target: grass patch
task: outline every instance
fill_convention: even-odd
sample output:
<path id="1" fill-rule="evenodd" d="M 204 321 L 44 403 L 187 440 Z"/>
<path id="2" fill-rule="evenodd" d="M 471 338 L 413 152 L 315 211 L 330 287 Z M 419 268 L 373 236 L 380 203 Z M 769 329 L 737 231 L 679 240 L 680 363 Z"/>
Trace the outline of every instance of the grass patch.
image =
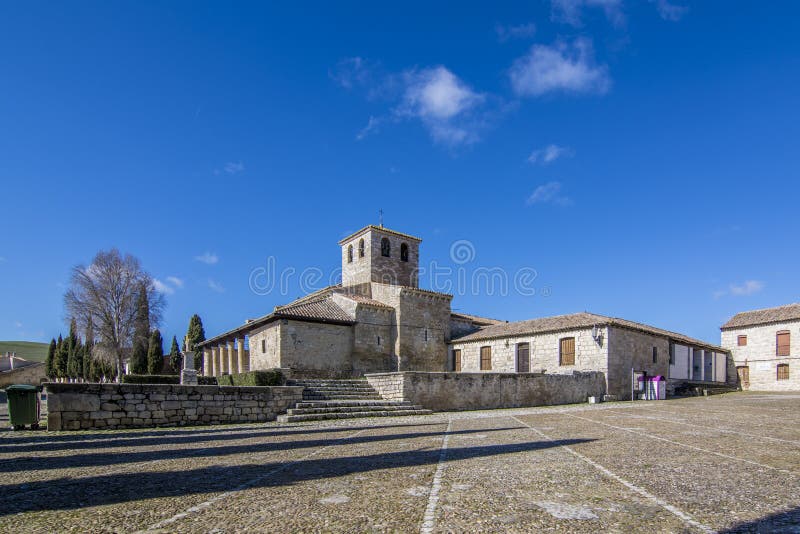
<path id="1" fill-rule="evenodd" d="M 47 354 L 49 343 L 32 342 L 24 341 L 0 341 L 0 355 L 5 355 L 6 352 L 15 352 L 17 356 L 28 361 L 43 362 L 45 361 Z"/>

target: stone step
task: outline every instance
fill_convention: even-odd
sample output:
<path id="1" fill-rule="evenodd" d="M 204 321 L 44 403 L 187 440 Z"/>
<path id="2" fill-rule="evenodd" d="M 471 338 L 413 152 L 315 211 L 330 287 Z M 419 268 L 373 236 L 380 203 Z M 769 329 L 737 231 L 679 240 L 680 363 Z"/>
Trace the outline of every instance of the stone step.
<path id="1" fill-rule="evenodd" d="M 364 395 L 373 395 L 378 393 L 373 390 L 358 390 L 336 389 L 327 389 L 305 388 L 304 392 L 312 394 L 341 394 Z"/>
<path id="2" fill-rule="evenodd" d="M 293 422 L 315 421 L 374 417 L 394 417 L 416 415 L 430 415 L 433 411 L 422 409 L 414 410 L 378 411 L 350 412 L 342 412 L 315 414 L 291 415 L 287 414 L 279 415 L 277 421 L 282 423 Z"/>
<path id="3" fill-rule="evenodd" d="M 339 395 L 333 394 L 327 395 L 323 395 L 303 394 L 303 401 L 314 401 L 337 400 L 370 400 L 379 401 L 383 399 L 378 395 Z"/>
<path id="4" fill-rule="evenodd" d="M 338 407 L 336 406 L 345 407 L 374 406 L 411 406 L 410 401 L 389 401 L 376 399 L 372 400 L 362 400 L 356 399 L 354 400 L 330 400 L 308 401 L 301 401 L 296 403 L 295 408 L 315 408 Z"/>
<path id="5" fill-rule="evenodd" d="M 330 380 L 288 380 L 286 385 L 292 385 L 312 387 L 317 386 L 369 386 L 369 383 L 365 380 L 340 381 Z"/>
<path id="6" fill-rule="evenodd" d="M 381 411 L 388 412 L 423 410 L 422 406 L 418 405 L 407 405 L 403 406 L 385 405 L 367 406 L 362 405 L 358 406 L 347 407 L 341 406 L 321 407 L 309 408 L 295 408 L 286 410 L 288 415 L 323 414 L 336 413 L 371 412 Z"/>

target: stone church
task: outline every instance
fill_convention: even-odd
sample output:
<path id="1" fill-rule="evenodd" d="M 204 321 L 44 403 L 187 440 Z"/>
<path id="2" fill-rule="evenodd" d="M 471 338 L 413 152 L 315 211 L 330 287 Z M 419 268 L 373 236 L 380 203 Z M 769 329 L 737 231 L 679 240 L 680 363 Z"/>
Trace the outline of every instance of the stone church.
<path id="1" fill-rule="evenodd" d="M 248 321 L 240 327 L 203 342 L 205 373 L 213 375 L 259 369 L 289 368 L 295 377 L 349 377 L 378 372 L 397 371 L 445 371 L 448 367 L 448 346 L 453 332 L 464 333 L 498 322 L 451 312 L 452 295 L 419 289 L 419 238 L 371 224 L 341 240 L 342 284 L 324 288 L 276 309 L 268 315 Z"/>

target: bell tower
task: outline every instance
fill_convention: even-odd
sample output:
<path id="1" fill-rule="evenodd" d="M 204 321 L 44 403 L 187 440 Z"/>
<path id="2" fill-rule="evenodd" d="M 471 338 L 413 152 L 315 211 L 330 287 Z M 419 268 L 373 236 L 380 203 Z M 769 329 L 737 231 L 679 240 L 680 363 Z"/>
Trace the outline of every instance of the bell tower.
<path id="1" fill-rule="evenodd" d="M 422 239 L 379 226 L 369 225 L 343 239 L 339 243 L 342 253 L 342 286 L 347 287 L 376 282 L 386 284 L 418 288 L 419 282 L 419 245 Z"/>

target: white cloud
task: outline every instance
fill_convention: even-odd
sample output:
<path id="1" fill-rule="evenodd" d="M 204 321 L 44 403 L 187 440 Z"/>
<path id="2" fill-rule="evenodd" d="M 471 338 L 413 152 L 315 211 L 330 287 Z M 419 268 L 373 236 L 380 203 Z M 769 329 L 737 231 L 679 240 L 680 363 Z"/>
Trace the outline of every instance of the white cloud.
<path id="1" fill-rule="evenodd" d="M 222 293 L 225 292 L 225 288 L 222 285 L 210 278 L 208 280 L 208 287 L 212 290 L 218 293 Z"/>
<path id="2" fill-rule="evenodd" d="M 606 17 L 614 26 L 619 27 L 625 25 L 625 16 L 622 10 L 622 0 L 551 0 L 551 19 L 557 22 L 565 23 L 575 27 L 579 27 L 583 25 L 583 17 L 585 9 L 598 8 L 603 10 Z"/>
<path id="3" fill-rule="evenodd" d="M 195 260 L 208 265 L 213 265 L 218 263 L 219 259 L 217 255 L 210 252 L 206 252 L 201 255 L 193 257 Z"/>
<path id="4" fill-rule="evenodd" d="M 237 174 L 244 171 L 245 167 L 241 161 L 237 162 L 230 162 L 226 163 L 224 167 L 224 171 L 229 174 Z"/>
<path id="5" fill-rule="evenodd" d="M 541 164 L 546 165 L 562 157 L 570 157 L 574 155 L 574 151 L 568 147 L 564 147 L 553 144 L 550 144 L 544 147 L 534 150 L 528 158 L 528 161 L 533 164 Z"/>
<path id="6" fill-rule="evenodd" d="M 571 43 L 560 41 L 551 46 L 543 45 L 534 45 L 528 54 L 516 60 L 509 71 L 512 87 L 518 95 L 536 97 L 552 92 L 605 94 L 609 89 L 611 82 L 606 65 L 595 64 L 592 42 L 586 38 L 577 38 Z"/>
<path id="7" fill-rule="evenodd" d="M 329 75 L 332 80 L 342 87 L 348 90 L 360 85 L 364 85 L 368 83 L 371 77 L 371 73 L 372 69 L 366 60 L 360 57 L 351 57 L 340 60 L 335 68 L 329 71 Z"/>
<path id="8" fill-rule="evenodd" d="M 173 285 L 177 288 L 182 288 L 184 285 L 184 281 L 181 279 L 177 277 L 173 276 L 167 276 L 166 281 Z"/>
<path id="9" fill-rule="evenodd" d="M 383 119 L 374 116 L 370 116 L 367 125 L 358 132 L 356 136 L 356 140 L 361 140 L 370 135 L 378 132 L 379 126 Z"/>
<path id="10" fill-rule="evenodd" d="M 689 7 L 672 4 L 667 0 L 650 0 L 651 3 L 655 3 L 657 11 L 662 19 L 675 22 L 680 20 L 689 10 Z"/>
<path id="11" fill-rule="evenodd" d="M 14 326 L 18 329 L 22 328 L 24 324 L 19 321 L 15 321 L 14 324 Z"/>
<path id="12" fill-rule="evenodd" d="M 753 280 L 746 280 L 743 284 L 739 285 L 732 284 L 730 287 L 730 291 L 732 295 L 737 296 L 747 296 L 752 295 L 759 292 L 763 289 L 764 285 L 763 281 Z"/>
<path id="13" fill-rule="evenodd" d="M 442 66 L 406 73 L 407 79 L 407 85 L 401 107 L 402 112 L 425 119 L 440 120 L 448 120 L 468 110 L 483 100 L 483 96 L 473 91 L 448 69 Z"/>
<path id="14" fill-rule="evenodd" d="M 513 25 L 505 25 L 497 24 L 495 27 L 495 31 L 500 42 L 504 42 L 513 39 L 522 39 L 532 37 L 536 32 L 536 26 L 532 22 L 527 24 Z"/>
<path id="15" fill-rule="evenodd" d="M 470 143 L 477 140 L 478 122 L 470 121 L 470 112 L 484 101 L 485 96 L 474 91 L 466 84 L 445 67 L 439 66 L 434 68 L 405 72 L 405 90 L 401 98 L 400 104 L 395 111 L 399 117 L 417 118 L 425 125 L 434 141 L 452 146 Z"/>
<path id="16" fill-rule="evenodd" d="M 174 288 L 158 279 L 153 279 L 153 284 L 156 290 L 157 291 L 163 294 L 169 295 L 174 294 L 175 290 Z"/>
<path id="17" fill-rule="evenodd" d="M 560 206 L 568 206 L 572 204 L 572 200 L 568 197 L 561 194 L 562 188 L 562 183 L 555 181 L 554 181 L 538 186 L 528 198 L 526 202 L 527 205 L 540 204 L 552 204 Z"/>
<path id="18" fill-rule="evenodd" d="M 713 297 L 717 299 L 727 295 L 736 296 L 748 296 L 753 295 L 761 291 L 765 287 L 765 283 L 763 281 L 755 280 L 747 280 L 740 284 L 730 284 L 728 289 L 718 290 L 713 293 Z"/>

